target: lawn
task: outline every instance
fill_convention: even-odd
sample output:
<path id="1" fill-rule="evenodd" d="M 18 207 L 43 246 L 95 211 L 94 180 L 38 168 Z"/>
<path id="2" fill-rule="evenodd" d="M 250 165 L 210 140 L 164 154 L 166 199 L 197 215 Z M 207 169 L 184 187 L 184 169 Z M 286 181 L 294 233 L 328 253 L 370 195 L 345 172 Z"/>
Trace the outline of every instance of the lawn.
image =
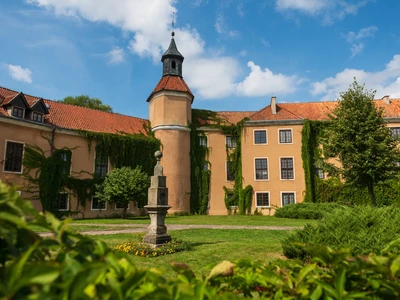
<path id="1" fill-rule="evenodd" d="M 175 216 L 171 215 L 166 217 L 165 221 L 166 225 L 170 224 L 203 225 L 226 225 L 269 226 L 304 226 L 306 223 L 317 222 L 313 220 L 291 219 L 283 218 L 278 218 L 271 216 L 238 215 L 220 216 L 197 215 L 185 216 Z M 122 219 L 93 219 L 73 220 L 72 224 L 149 224 L 150 222 L 149 217 L 132 217 L 134 218 Z"/>
<path id="2" fill-rule="evenodd" d="M 233 261 L 242 258 L 246 258 L 268 262 L 274 259 L 281 257 L 281 239 L 287 235 L 287 231 L 277 231 L 257 230 L 243 229 L 239 230 L 223 229 L 187 229 L 189 230 L 170 231 L 169 234 L 174 238 L 182 240 L 190 241 L 194 247 L 192 251 L 186 251 L 168 255 L 148 258 L 129 255 L 130 259 L 139 267 L 152 268 L 158 268 L 162 270 L 166 277 L 172 277 L 176 275 L 169 262 L 178 262 L 188 264 L 197 275 L 206 275 L 211 267 L 224 260 Z M 112 247 L 132 240 L 132 234 L 116 234 L 114 235 L 101 235 L 93 237 L 104 241 Z"/>

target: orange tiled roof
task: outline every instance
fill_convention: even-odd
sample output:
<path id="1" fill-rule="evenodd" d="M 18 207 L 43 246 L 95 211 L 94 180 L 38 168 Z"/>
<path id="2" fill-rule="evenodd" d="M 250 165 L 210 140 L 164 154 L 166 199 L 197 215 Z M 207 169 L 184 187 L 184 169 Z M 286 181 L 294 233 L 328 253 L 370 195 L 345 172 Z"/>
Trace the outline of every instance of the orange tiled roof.
<path id="1" fill-rule="evenodd" d="M 277 113 L 273 115 L 271 109 L 270 105 L 249 117 L 250 121 L 273 120 L 301 120 L 305 119 L 314 120 L 327 120 L 328 118 L 327 114 L 334 109 L 338 102 L 336 101 L 328 101 L 322 102 L 286 103 L 277 104 Z M 380 99 L 381 100 L 373 100 L 376 106 L 384 109 L 384 118 L 391 118 L 400 117 L 400 99 L 390 99 L 390 104 L 385 104 L 384 100 Z"/>
<path id="2" fill-rule="evenodd" d="M 220 111 L 222 112 L 217 112 L 217 117 L 221 118 L 222 119 L 227 121 L 225 122 L 232 124 L 236 124 L 245 118 L 248 118 L 256 112 L 252 111 Z"/>
<path id="3" fill-rule="evenodd" d="M 162 90 L 175 91 L 186 92 L 190 94 L 192 98 L 192 102 L 194 97 L 190 89 L 182 77 L 178 76 L 167 75 L 162 77 L 150 95 L 147 100 L 149 102 L 151 97 L 156 93 L 162 91 Z"/>
<path id="4" fill-rule="evenodd" d="M 70 105 L 59 102 L 44 99 L 45 104 L 49 105 L 49 114 L 45 116 L 45 124 L 55 126 L 60 128 L 76 130 L 84 130 L 96 132 L 114 133 L 123 132 L 129 133 L 131 134 L 143 132 L 143 125 L 148 123 L 148 121 L 143 119 L 92 109 Z M 8 98 L 9 97 L 14 98 L 19 92 L 0 87 L 0 96 Z M 24 95 L 28 103 L 32 106 L 38 102 L 41 98 L 28 95 Z M 0 107 L 0 115 L 9 116 L 6 110 L 2 107 Z"/>

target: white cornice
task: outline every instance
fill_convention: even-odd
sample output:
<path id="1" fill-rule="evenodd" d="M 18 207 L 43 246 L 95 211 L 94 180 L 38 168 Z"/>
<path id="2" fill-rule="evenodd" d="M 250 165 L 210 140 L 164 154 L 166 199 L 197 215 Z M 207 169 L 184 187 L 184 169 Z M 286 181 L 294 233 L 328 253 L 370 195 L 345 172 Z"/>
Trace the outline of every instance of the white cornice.
<path id="1" fill-rule="evenodd" d="M 190 128 L 180 125 L 159 125 L 152 128 L 152 132 L 154 132 L 160 130 L 169 130 L 182 131 L 189 132 L 191 131 Z"/>

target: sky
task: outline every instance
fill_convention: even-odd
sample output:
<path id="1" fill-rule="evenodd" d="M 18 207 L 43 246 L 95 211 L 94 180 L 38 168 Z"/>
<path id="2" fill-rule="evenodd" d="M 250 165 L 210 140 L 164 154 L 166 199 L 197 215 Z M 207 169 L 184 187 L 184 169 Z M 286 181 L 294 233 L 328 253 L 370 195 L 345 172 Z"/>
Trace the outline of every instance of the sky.
<path id="1" fill-rule="evenodd" d="M 162 70 L 161 55 L 168 47 L 171 38 L 172 20 L 175 19 L 175 38 L 178 49 L 185 58 L 183 65 L 183 76 L 195 96 L 193 107 L 218 111 L 257 111 L 268 105 L 272 96 L 276 96 L 278 103 L 337 100 L 341 93 L 347 90 L 355 78 L 369 89 L 376 90 L 376 99 L 388 95 L 392 98 L 400 97 L 400 1 L 396 0 L 156 0 L 0 0 L 0 86 L 47 99 L 58 100 L 70 95 L 75 96 L 84 94 L 100 99 L 117 113 L 148 119 L 148 104 L 146 100 L 161 78 Z"/>

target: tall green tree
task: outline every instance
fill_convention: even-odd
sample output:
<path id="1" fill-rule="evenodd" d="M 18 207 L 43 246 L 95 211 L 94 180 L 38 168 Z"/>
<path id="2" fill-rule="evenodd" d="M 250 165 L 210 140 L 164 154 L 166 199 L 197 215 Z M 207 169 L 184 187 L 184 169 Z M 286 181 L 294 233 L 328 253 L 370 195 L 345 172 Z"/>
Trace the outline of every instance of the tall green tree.
<path id="1" fill-rule="evenodd" d="M 123 212 L 122 217 L 125 218 L 128 206 L 130 201 L 136 201 L 140 207 L 146 203 L 147 195 L 147 191 L 150 185 L 150 179 L 148 175 L 140 169 L 142 167 L 137 167 L 133 169 L 129 167 L 115 168 L 109 173 L 107 175 L 102 185 L 96 185 L 97 190 L 96 195 L 101 201 L 107 201 L 122 204 L 123 206 Z"/>
<path id="2" fill-rule="evenodd" d="M 101 111 L 112 112 L 112 108 L 110 106 L 103 104 L 101 100 L 97 98 L 92 98 L 87 95 L 82 95 L 78 96 L 68 96 L 64 98 L 65 99 L 58 101 L 60 102 L 73 105 L 89 108 L 101 110 Z"/>
<path id="3" fill-rule="evenodd" d="M 359 85 L 355 79 L 353 83 L 347 92 L 342 93 L 336 107 L 329 116 L 330 122 L 325 135 L 324 144 L 325 158 L 339 158 L 341 166 L 334 168 L 348 184 L 356 186 L 360 188 L 367 188 L 373 205 L 376 206 L 376 202 L 374 188 L 375 185 L 386 181 L 396 175 L 399 169 L 396 164 L 400 161 L 400 154 L 397 146 L 398 142 L 391 136 L 391 131 L 385 124 L 383 117 L 383 109 L 376 107 L 373 101 L 376 91 L 366 90 L 364 85 Z M 334 165 L 329 164 L 331 168 Z"/>

